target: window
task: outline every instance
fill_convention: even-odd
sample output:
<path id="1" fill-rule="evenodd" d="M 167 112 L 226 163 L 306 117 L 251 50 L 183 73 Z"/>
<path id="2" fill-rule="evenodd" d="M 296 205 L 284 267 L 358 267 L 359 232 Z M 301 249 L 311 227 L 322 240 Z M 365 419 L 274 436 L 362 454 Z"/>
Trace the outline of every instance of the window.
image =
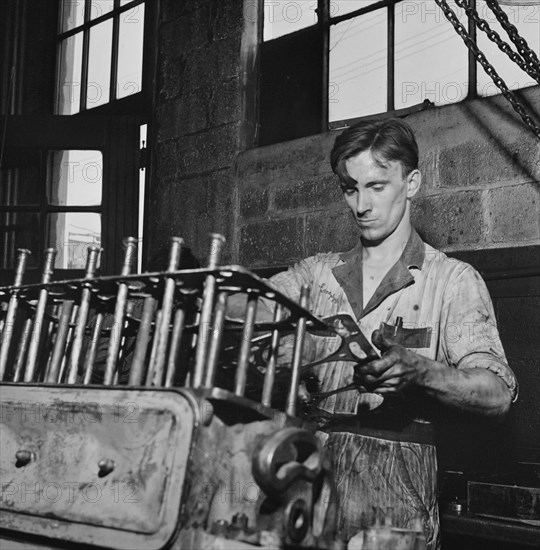
<path id="1" fill-rule="evenodd" d="M 25 282 L 39 281 L 45 248 L 56 247 L 55 278 L 80 277 L 85 265 L 87 245 L 98 244 L 102 247 L 100 266 L 102 274 L 118 273 L 122 266 L 124 237 L 133 236 L 139 239 L 139 270 L 143 254 L 143 221 L 147 165 L 146 144 L 147 124 L 151 118 L 153 101 L 155 35 L 158 3 L 139 0 L 58 0 L 57 25 L 48 33 L 48 40 L 57 46 L 56 74 L 53 66 L 48 74 L 51 81 L 56 81 L 55 114 L 7 115 L 3 129 L 5 147 L 0 175 L 0 278 L 3 283 L 11 283 L 19 247 L 31 250 Z M 21 47 L 14 65 L 25 60 Z"/>
<path id="2" fill-rule="evenodd" d="M 434 0 L 337 0 L 289 1 L 265 0 L 264 13 L 264 36 L 261 48 L 260 145 L 303 136 L 341 126 L 348 120 L 417 106 L 426 100 L 435 105 L 444 105 L 479 96 L 493 95 L 500 92 L 467 48 Z M 478 29 L 476 42 L 511 90 L 537 84 L 534 80 L 509 59 Z M 540 54 L 539 5 L 502 5 L 508 17 L 535 52 Z M 469 0 L 470 4 L 507 43 L 512 43 L 488 6 L 482 0 Z M 472 29 L 474 24 L 454 0 L 448 0 L 449 5 L 465 28 Z M 313 96 L 317 97 L 317 106 L 313 102 Z"/>
<path id="3" fill-rule="evenodd" d="M 141 92 L 143 84 L 143 54 L 145 19 L 145 2 L 141 0 L 63 0 L 61 5 L 58 40 L 57 95 L 56 114 L 70 115 L 102 106 Z"/>
<path id="4" fill-rule="evenodd" d="M 26 151 L 13 152 L 8 156 L 0 173 L 0 201 L 3 219 L 0 225 L 0 237 L 2 244 L 2 257 L 0 261 L 0 269 L 10 269 L 14 267 L 17 247 L 30 247 L 36 252 L 51 246 L 57 248 L 56 267 L 63 269 L 84 269 L 86 260 L 86 249 L 89 244 L 99 245 L 101 238 L 101 205 L 103 164 L 101 152 L 69 150 L 52 151 L 31 149 Z M 28 265 L 35 265 L 36 260 L 32 258 Z"/>

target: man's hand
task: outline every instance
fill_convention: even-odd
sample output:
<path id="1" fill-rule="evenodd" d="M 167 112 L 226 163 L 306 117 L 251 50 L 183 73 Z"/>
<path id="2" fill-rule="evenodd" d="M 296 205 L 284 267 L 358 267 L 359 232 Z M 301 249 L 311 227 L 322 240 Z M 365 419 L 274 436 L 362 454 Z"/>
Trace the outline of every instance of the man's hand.
<path id="1" fill-rule="evenodd" d="M 408 387 L 420 385 L 428 368 L 428 360 L 385 337 L 381 331 L 377 330 L 372 334 L 372 342 L 382 353 L 381 357 L 363 365 L 355 367 L 355 374 L 354 378 L 356 383 L 375 393 L 385 394 L 398 393 Z"/>

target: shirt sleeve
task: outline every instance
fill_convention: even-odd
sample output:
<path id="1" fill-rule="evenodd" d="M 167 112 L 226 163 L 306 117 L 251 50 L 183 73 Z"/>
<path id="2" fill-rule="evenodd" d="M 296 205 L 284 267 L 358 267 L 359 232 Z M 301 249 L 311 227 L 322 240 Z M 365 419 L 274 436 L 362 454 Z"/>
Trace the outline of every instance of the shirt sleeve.
<path id="1" fill-rule="evenodd" d="M 277 274 L 265 280 L 271 287 L 296 303 L 300 302 L 300 294 L 302 285 L 307 284 L 311 287 L 313 276 L 311 270 L 313 263 L 313 258 L 308 258 L 299 262 L 285 271 Z M 227 315 L 232 318 L 243 319 L 245 315 L 246 299 L 245 294 L 240 293 L 229 296 L 227 307 Z M 265 298 L 260 298 L 257 312 L 257 321 L 268 321 L 272 320 L 275 305 L 275 301 Z"/>
<path id="2" fill-rule="evenodd" d="M 492 372 L 504 381 L 511 393 L 513 401 L 517 399 L 518 387 L 515 375 L 508 364 L 500 338 L 492 303 L 486 286 L 479 273 L 466 263 L 464 268 L 450 281 L 446 290 L 441 317 L 441 336 L 443 352 L 448 364 L 459 369 L 483 368 Z"/>
<path id="3" fill-rule="evenodd" d="M 285 271 L 277 274 L 270 278 L 268 282 L 277 290 L 292 300 L 298 303 L 300 299 L 300 294 L 302 285 L 306 284 L 311 288 L 313 285 L 313 270 L 314 258 L 308 258 L 299 262 Z"/>

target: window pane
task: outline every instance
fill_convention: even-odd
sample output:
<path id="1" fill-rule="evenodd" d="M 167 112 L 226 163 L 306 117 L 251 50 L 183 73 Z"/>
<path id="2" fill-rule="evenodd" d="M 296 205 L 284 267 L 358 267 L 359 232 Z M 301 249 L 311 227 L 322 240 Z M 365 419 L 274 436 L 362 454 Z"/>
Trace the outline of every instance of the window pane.
<path id="1" fill-rule="evenodd" d="M 329 113 L 330 121 L 342 120 L 386 111 L 387 61 L 387 10 L 384 8 L 332 26 L 330 30 Z"/>
<path id="2" fill-rule="evenodd" d="M 95 26 L 90 29 L 89 60 L 88 66 L 87 109 L 99 106 L 109 102 L 112 38 L 112 19 Z"/>
<path id="3" fill-rule="evenodd" d="M 39 182 L 40 170 L 40 151 L 9 150 L 5 150 L 0 173 L 0 205 L 6 206 L 23 205 L 36 205 L 40 204 L 40 186 Z"/>
<path id="4" fill-rule="evenodd" d="M 100 246 L 101 240 L 101 221 L 100 214 L 94 213 L 57 213 L 49 214 L 47 221 L 48 246 L 57 248 L 55 267 L 66 269 L 84 269 L 86 264 L 87 248 L 92 245 Z"/>
<path id="5" fill-rule="evenodd" d="M 142 75 L 143 45 L 144 29 L 144 4 L 135 7 L 120 15 L 118 66 L 117 90 L 116 97 L 121 98 L 141 91 Z"/>
<path id="6" fill-rule="evenodd" d="M 39 238 L 39 214 L 36 212 L 0 212 L 0 268 L 9 269 L 14 269 L 16 266 L 18 248 L 28 248 L 33 254 L 28 258 L 27 267 L 36 267 L 38 257 L 41 252 Z"/>
<path id="7" fill-rule="evenodd" d="M 478 45 L 485 54 L 488 60 L 495 68 L 497 72 L 505 82 L 509 89 L 516 89 L 537 84 L 536 81 L 509 59 L 487 36 L 484 32 L 478 30 Z M 512 6 L 501 6 L 508 16 L 509 22 L 517 28 L 519 33 L 527 42 L 537 55 L 540 55 L 540 6 L 524 6 L 514 5 Z M 480 16 L 488 22 L 492 30 L 496 31 L 502 39 L 511 45 L 512 49 L 516 49 L 511 40 L 499 23 L 494 14 L 485 3 L 481 2 L 478 8 Z M 500 91 L 486 73 L 480 64 L 478 64 L 477 91 L 480 96 L 488 96 L 500 93 Z"/>
<path id="8" fill-rule="evenodd" d="M 315 11 L 317 7 L 317 0 L 307 1 L 298 1 L 294 2 L 281 0 L 265 0 L 264 5 L 264 41 L 271 40 L 316 24 L 318 19 Z"/>
<path id="9" fill-rule="evenodd" d="M 330 17 L 337 17 L 367 7 L 380 1 L 381 0 L 331 0 L 329 6 L 329 13 Z"/>
<path id="10" fill-rule="evenodd" d="M 67 31 L 83 24 L 84 22 L 84 12 L 85 0 L 62 0 L 61 19 L 61 25 L 60 23 L 61 32 Z"/>
<path id="11" fill-rule="evenodd" d="M 457 102 L 466 98 L 468 90 L 468 49 L 433 0 L 406 0 L 396 6 L 395 17 L 395 108 L 398 109 L 418 104 L 427 99 L 438 105 L 442 105 Z M 456 14 L 462 23 L 466 26 L 466 14 L 450 0 L 449 5 Z"/>
<path id="12" fill-rule="evenodd" d="M 114 4 L 114 0 L 90 0 L 90 19 L 92 20 L 107 14 L 113 10 Z"/>
<path id="13" fill-rule="evenodd" d="M 86 151 L 72 150 L 70 151 L 53 151 L 49 153 L 48 201 L 50 205 L 71 206 L 89 206 L 101 204 L 103 163 L 101 151 Z"/>
<path id="14" fill-rule="evenodd" d="M 121 6 L 125 5 L 134 1 L 135 0 L 120 0 L 120 6 Z"/>
<path id="15" fill-rule="evenodd" d="M 80 110 L 81 77 L 82 57 L 83 33 L 81 32 L 69 38 L 62 41 L 59 52 L 58 63 L 59 67 L 58 72 L 59 76 L 57 97 L 58 99 L 56 114 L 65 115 L 77 114 Z"/>

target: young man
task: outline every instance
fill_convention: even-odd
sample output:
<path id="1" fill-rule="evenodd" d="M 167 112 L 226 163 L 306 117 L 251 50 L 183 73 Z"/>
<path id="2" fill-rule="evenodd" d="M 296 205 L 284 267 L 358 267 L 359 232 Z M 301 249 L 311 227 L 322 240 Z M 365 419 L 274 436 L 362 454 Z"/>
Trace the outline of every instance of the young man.
<path id="1" fill-rule="evenodd" d="M 345 130 L 335 141 L 330 160 L 358 228 L 359 242 L 353 250 L 342 254 L 326 253 L 309 258 L 270 279 L 277 289 L 297 300 L 302 283 L 311 286 L 311 311 L 321 318 L 342 313 L 349 314 L 380 351 L 381 358 L 359 366 L 349 362 L 328 363 L 314 370 L 322 393 L 356 383 L 356 388 L 330 396 L 318 405 L 331 421 L 322 439 L 333 458 L 339 497 L 339 528 L 347 539 L 374 523 L 374 513 L 388 517 L 393 526 L 411 528 L 421 520 L 430 550 L 440 546 L 436 489 L 436 457 L 427 410 L 435 410 L 448 416 L 455 409 L 495 418 L 503 418 L 517 394 L 517 382 L 508 365 L 499 337 L 490 297 L 480 276 L 470 265 L 451 259 L 422 241 L 410 223 L 410 203 L 421 186 L 416 139 L 408 125 L 398 119 L 361 123 Z M 336 338 L 309 338 L 307 348 L 319 359 L 335 348 Z"/>

